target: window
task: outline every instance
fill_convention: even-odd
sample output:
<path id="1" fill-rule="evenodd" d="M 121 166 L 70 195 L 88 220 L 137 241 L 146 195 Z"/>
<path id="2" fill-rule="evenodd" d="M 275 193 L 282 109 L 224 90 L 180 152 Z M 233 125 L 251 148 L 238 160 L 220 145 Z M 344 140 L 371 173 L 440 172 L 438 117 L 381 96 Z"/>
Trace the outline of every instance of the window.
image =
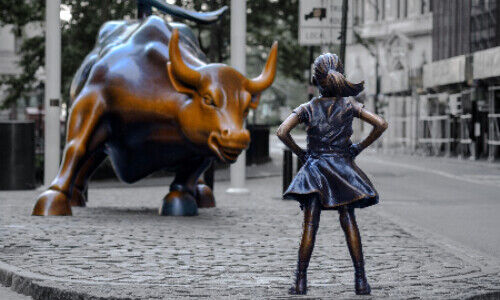
<path id="1" fill-rule="evenodd" d="M 365 14 L 365 0 L 360 0 L 360 20 L 361 24 L 364 24 Z"/>
<path id="2" fill-rule="evenodd" d="M 365 1 L 363 0 L 354 0 L 353 3 L 353 7 L 352 9 L 354 13 L 354 22 L 353 20 L 354 25 L 362 25 L 364 22 L 364 7 Z"/>
<path id="3" fill-rule="evenodd" d="M 353 9 L 352 7 L 353 13 L 353 25 L 359 25 L 359 19 L 358 4 L 359 0 L 354 0 L 353 3 Z"/>
<path id="4" fill-rule="evenodd" d="M 381 2 L 380 13 L 381 11 L 381 20 L 385 20 L 385 13 L 386 7 L 385 3 L 386 1 L 384 0 L 379 1 Z"/>
<path id="5" fill-rule="evenodd" d="M 376 20 L 379 21 L 384 20 L 385 18 L 385 0 L 377 0 L 376 3 Z"/>

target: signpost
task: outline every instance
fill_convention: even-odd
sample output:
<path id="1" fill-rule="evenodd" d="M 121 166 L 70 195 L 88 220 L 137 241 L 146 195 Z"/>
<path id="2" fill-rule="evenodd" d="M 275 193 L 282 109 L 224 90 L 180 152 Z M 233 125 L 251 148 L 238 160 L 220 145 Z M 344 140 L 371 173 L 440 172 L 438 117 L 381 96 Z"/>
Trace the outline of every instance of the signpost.
<path id="1" fill-rule="evenodd" d="M 44 186 L 49 186 L 52 180 L 56 175 L 59 167 L 60 157 L 60 93 L 61 71 L 61 38 L 60 15 L 60 0 L 46 0 L 46 9 L 45 68 L 46 72 L 45 89 L 45 122 L 44 145 Z"/>
<path id="2" fill-rule="evenodd" d="M 304 46 L 322 46 L 321 52 L 329 52 L 328 46 L 334 44 L 340 44 L 340 51 L 339 56 L 345 67 L 345 54 L 346 42 L 347 22 L 348 0 L 300 0 L 299 5 L 299 44 Z M 310 79 L 312 75 L 313 51 L 310 47 L 310 62 L 311 66 Z M 312 97 L 311 93 L 308 94 Z"/>
<path id="3" fill-rule="evenodd" d="M 342 25 L 342 16 L 343 0 L 300 0 L 299 5 L 299 44 L 308 46 L 321 45 L 338 44 L 341 33 Z"/>
<path id="4" fill-rule="evenodd" d="M 231 0 L 231 58 L 230 65 L 245 75 L 246 63 L 246 0 Z M 246 154 L 244 150 L 238 158 L 236 162 L 230 165 L 230 180 L 231 184 L 230 188 L 226 190 L 227 193 L 234 194 L 248 194 L 249 190 L 245 187 L 246 169 Z"/>

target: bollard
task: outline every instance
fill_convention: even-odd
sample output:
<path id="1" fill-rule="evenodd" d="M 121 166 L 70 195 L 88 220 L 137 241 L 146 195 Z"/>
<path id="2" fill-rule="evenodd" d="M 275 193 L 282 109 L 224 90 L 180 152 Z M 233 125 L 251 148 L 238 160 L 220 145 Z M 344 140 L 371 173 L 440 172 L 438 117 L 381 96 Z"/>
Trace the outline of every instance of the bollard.
<path id="1" fill-rule="evenodd" d="M 291 150 L 285 149 L 283 153 L 283 193 L 284 193 L 290 184 L 292 180 L 293 174 L 293 159 Z"/>

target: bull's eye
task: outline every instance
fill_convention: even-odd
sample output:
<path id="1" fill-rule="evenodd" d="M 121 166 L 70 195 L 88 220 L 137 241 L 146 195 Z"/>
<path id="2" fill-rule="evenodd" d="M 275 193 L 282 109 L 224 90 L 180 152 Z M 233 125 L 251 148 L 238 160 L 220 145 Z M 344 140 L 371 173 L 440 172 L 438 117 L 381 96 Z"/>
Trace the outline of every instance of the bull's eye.
<path id="1" fill-rule="evenodd" d="M 208 95 L 204 95 L 206 96 L 203 96 L 203 100 L 204 104 L 212 106 L 216 106 L 216 105 L 212 97 Z"/>

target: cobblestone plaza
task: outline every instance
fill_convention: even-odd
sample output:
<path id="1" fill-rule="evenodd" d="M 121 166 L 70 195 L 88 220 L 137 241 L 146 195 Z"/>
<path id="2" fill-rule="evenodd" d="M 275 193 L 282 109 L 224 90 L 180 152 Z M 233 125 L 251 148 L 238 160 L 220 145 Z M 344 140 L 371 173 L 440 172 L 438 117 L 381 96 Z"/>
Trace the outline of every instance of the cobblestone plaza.
<path id="1" fill-rule="evenodd" d="M 89 208 L 74 208 L 74 217 L 30 217 L 30 213 L 37 191 L 5 192 L 0 193 L 0 254 L 0 277 L 3 284 L 18 292 L 28 294 L 37 299 L 154 299 L 196 297 L 231 298 L 288 298 L 288 288 L 292 282 L 302 222 L 302 215 L 296 203 L 280 200 L 281 177 L 268 177 L 247 181 L 252 194 L 243 196 L 232 196 L 225 193 L 229 182 L 216 182 L 217 208 L 202 209 L 198 217 L 163 217 L 156 215 L 160 200 L 167 191 L 167 186 L 111 187 L 90 189 Z M 497 260 L 463 247 L 397 218 L 387 215 L 382 206 L 386 198 L 382 198 L 382 203 L 376 207 L 359 211 L 357 215 L 364 244 L 368 276 L 373 289 L 372 298 L 379 299 L 425 298 L 467 298 L 500 290 L 500 265 Z M 324 211 L 309 272 L 310 289 L 307 298 L 354 298 L 352 267 L 336 212 Z"/>

